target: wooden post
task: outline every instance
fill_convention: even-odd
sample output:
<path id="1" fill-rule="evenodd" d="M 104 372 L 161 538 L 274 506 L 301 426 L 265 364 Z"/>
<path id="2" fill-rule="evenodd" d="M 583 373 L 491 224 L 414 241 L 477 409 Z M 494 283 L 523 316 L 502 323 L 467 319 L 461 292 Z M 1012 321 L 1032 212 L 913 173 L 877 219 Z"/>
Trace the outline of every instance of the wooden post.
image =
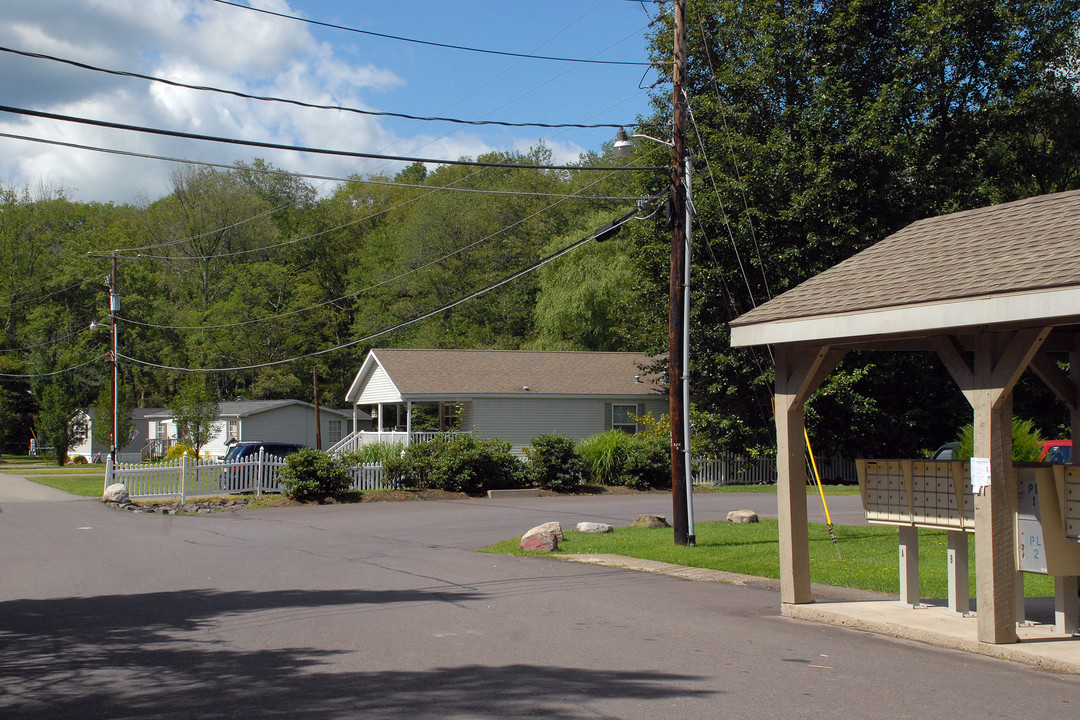
<path id="1" fill-rule="evenodd" d="M 775 417 L 777 436 L 778 509 L 781 597 L 783 603 L 795 604 L 812 602 L 807 524 L 806 477 L 806 464 L 804 451 L 805 401 L 846 354 L 828 347 L 805 347 L 777 346 L 775 350 L 776 376 Z"/>

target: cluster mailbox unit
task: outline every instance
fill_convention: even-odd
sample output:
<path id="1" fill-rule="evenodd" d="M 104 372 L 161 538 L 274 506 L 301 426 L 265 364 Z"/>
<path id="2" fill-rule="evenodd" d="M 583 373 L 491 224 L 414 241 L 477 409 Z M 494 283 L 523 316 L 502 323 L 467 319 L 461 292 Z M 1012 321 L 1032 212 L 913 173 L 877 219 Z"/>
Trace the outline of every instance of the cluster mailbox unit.
<path id="1" fill-rule="evenodd" d="M 920 607 L 918 564 L 918 528 L 947 530 L 948 611 L 964 614 L 970 613 L 967 534 L 975 531 L 975 494 L 972 489 L 970 462 L 953 461 L 899 460 L 859 460 L 856 467 L 866 519 L 871 524 L 899 527 L 900 603 L 913 607 Z M 1057 631 L 1068 634 L 1076 632 L 1080 613 L 1076 578 L 1080 573 L 1080 465 L 1016 464 L 1013 468 L 1017 487 L 1017 510 L 1015 524 L 1017 571 L 1052 575 L 1055 579 L 1055 611 Z M 1024 621 L 1021 582 L 1017 602 L 1018 621 Z"/>

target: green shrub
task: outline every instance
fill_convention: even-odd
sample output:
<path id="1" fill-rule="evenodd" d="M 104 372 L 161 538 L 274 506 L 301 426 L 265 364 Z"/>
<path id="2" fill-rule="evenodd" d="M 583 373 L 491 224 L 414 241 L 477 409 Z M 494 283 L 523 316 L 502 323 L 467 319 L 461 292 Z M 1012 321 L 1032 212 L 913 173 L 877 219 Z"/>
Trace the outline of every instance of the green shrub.
<path id="1" fill-rule="evenodd" d="M 671 488 L 671 468 L 670 445 L 666 443 L 660 443 L 653 439 L 637 438 L 641 441 L 633 444 L 629 448 L 623 468 L 620 484 L 640 490 L 651 488 Z"/>
<path id="2" fill-rule="evenodd" d="M 341 454 L 340 462 L 348 467 L 361 464 L 384 463 L 393 459 L 399 459 L 406 446 L 400 442 L 387 442 L 385 443 L 371 443 L 363 445 L 358 449 Z"/>
<path id="3" fill-rule="evenodd" d="M 670 487 L 670 451 L 666 439 L 633 435 L 617 430 L 610 430 L 586 438 L 579 442 L 577 449 L 592 480 L 602 485 L 615 486 L 623 485 L 637 489 L 646 489 L 650 487 Z"/>
<path id="4" fill-rule="evenodd" d="M 573 442 L 563 435 L 545 434 L 533 438 L 529 446 L 523 448 L 528 460 L 526 467 L 526 477 L 531 484 L 557 492 L 573 492 L 581 487 L 584 481 L 585 471 L 585 464 L 576 450 Z"/>
<path id="5" fill-rule="evenodd" d="M 438 489 L 475 495 L 487 490 L 522 487 L 524 483 L 523 465 L 510 453 L 510 442 L 494 439 L 480 439 L 466 434 L 440 436 L 429 442 L 408 445 L 402 457 L 386 461 L 382 468 L 388 480 L 402 487 Z"/>
<path id="6" fill-rule="evenodd" d="M 311 448 L 305 448 L 287 457 L 279 477 L 288 497 L 301 501 L 320 500 L 326 498 L 339 498 L 348 491 L 351 481 L 345 466 L 338 462 L 329 453 Z"/>
<path id="7" fill-rule="evenodd" d="M 190 458 L 193 459 L 196 457 L 194 449 L 184 444 L 179 443 L 173 445 L 167 452 L 164 459 L 167 461 L 179 460 L 186 452 Z"/>
<path id="8" fill-rule="evenodd" d="M 1012 421 L 1013 451 L 1013 462 L 1038 462 L 1042 448 L 1041 444 L 1043 439 L 1031 420 L 1024 420 L 1014 417 Z M 968 460 L 972 457 L 974 441 L 972 424 L 967 424 L 961 430 L 958 439 L 959 446 L 953 458 L 959 460 Z"/>

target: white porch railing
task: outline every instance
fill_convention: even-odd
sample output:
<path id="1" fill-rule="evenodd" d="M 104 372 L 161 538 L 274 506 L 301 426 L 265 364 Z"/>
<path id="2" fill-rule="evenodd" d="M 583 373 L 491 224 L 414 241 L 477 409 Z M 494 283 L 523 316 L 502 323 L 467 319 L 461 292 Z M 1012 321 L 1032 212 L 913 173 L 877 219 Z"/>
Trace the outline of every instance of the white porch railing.
<path id="1" fill-rule="evenodd" d="M 459 431 L 416 431 L 409 433 L 402 431 L 357 431 L 339 441 L 330 447 L 327 451 L 332 454 L 340 454 L 357 450 L 364 445 L 380 443 L 390 443 L 413 444 L 426 442 L 441 436 L 460 434 L 470 434 Z"/>

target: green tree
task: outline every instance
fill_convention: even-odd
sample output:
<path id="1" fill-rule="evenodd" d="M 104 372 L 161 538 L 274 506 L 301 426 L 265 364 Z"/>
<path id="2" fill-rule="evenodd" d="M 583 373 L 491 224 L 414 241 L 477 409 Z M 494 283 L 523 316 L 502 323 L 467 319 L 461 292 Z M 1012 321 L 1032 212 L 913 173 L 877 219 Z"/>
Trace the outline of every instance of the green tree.
<path id="1" fill-rule="evenodd" d="M 183 381 L 177 394 L 168 407 L 176 424 L 178 436 L 181 441 L 193 447 L 197 456 L 214 432 L 220 429 L 220 423 L 216 423 L 219 413 L 219 401 L 212 393 L 205 379 L 197 375 L 191 375 Z"/>
<path id="2" fill-rule="evenodd" d="M 831 3 L 689 0 L 687 16 L 688 52 L 687 93 L 692 113 L 688 137 L 695 156 L 695 221 L 693 254 L 691 383 L 708 432 L 731 450 L 772 447 L 771 362 L 765 348 L 731 349 L 726 322 L 920 218 L 1078 186 L 1077 83 L 1067 71 L 1073 63 L 1079 5 L 1073 0 L 982 0 L 944 1 L 849 0 Z M 856 451 L 888 445 L 896 452 L 911 453 L 941 441 L 941 425 L 919 428 L 912 406 L 947 407 L 950 421 L 961 406 L 948 378 L 930 358 L 875 357 L 872 374 L 866 356 L 849 357 L 825 400 L 816 400 L 821 430 L 849 429 L 832 439 Z M 666 229 L 657 226 L 655 240 L 641 252 L 642 266 L 659 297 L 667 287 Z M 883 379 L 892 367 L 914 372 L 917 365 L 931 370 L 917 397 L 901 396 Z M 671 95 L 657 92 L 656 112 L 642 130 L 661 137 L 670 129 Z M 661 67 L 671 67 L 671 27 L 669 18 L 655 27 L 653 54 Z M 666 350 L 663 336 L 651 331 L 642 337 L 658 355 Z M 659 176 L 646 181 L 659 188 L 668 180 Z"/>
<path id="3" fill-rule="evenodd" d="M 63 466 L 66 462 L 70 449 L 85 439 L 87 430 L 86 423 L 78 412 L 79 406 L 68 384 L 62 380 L 57 380 L 44 387 L 41 393 L 40 408 L 37 424 L 38 441 L 43 445 L 54 447 L 56 465 Z"/>

